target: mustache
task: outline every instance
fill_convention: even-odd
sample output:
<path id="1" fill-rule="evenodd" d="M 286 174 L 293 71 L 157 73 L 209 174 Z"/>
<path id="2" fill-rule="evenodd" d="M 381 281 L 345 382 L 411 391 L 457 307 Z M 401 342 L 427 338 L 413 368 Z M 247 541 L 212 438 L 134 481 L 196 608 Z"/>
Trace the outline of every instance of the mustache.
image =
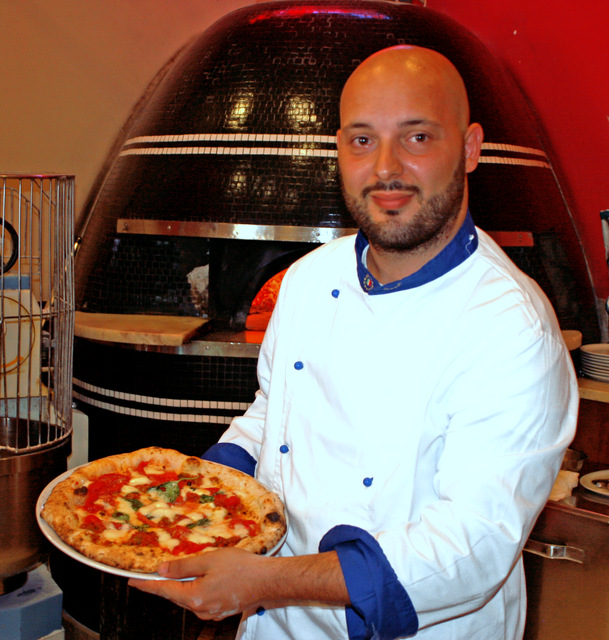
<path id="1" fill-rule="evenodd" d="M 421 195 L 421 189 L 415 185 L 405 184 L 397 180 L 389 183 L 380 182 L 380 181 L 373 185 L 366 187 L 362 190 L 362 197 L 367 196 L 370 192 L 377 191 L 391 191 L 395 190 L 404 191 L 409 191 L 417 195 Z"/>

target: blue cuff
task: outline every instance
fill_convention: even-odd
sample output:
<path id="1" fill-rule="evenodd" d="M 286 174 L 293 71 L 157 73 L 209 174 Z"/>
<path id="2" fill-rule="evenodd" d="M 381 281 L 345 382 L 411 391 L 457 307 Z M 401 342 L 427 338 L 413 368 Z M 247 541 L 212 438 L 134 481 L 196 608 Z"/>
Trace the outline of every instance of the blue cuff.
<path id="1" fill-rule="evenodd" d="M 254 475 L 257 462 L 244 448 L 232 443 L 216 443 L 209 448 L 202 456 L 203 459 L 225 465 L 241 471 L 253 477 Z"/>
<path id="2" fill-rule="evenodd" d="M 359 527 L 339 525 L 330 530 L 322 539 L 319 546 L 320 552 L 335 550 L 338 554 L 351 603 L 346 609 L 348 635 L 350 640 L 392 640 L 413 635 L 418 631 L 418 617 L 406 590 L 399 582 L 397 576 L 375 538 Z"/>

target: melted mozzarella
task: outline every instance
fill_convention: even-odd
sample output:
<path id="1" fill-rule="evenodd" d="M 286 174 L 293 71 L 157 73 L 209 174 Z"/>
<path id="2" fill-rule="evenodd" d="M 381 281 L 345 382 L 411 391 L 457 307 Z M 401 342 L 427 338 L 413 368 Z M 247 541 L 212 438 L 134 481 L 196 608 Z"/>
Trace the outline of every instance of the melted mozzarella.
<path id="1" fill-rule="evenodd" d="M 167 470 L 160 465 L 153 463 L 149 463 L 149 464 L 145 466 L 145 472 L 154 475 L 164 474 Z"/>
<path id="2" fill-rule="evenodd" d="M 205 534 L 200 532 L 197 528 L 193 528 L 187 536 L 188 541 L 197 544 L 205 544 L 214 542 L 214 537 Z"/>
<path id="3" fill-rule="evenodd" d="M 164 530 L 160 529 L 155 529 L 160 545 L 169 550 L 171 550 L 179 544 L 179 540 L 172 538 L 168 532 Z"/>
<path id="4" fill-rule="evenodd" d="M 146 484 L 150 484 L 150 479 L 145 476 L 143 476 L 137 475 L 139 476 L 134 476 L 127 484 L 123 486 L 123 490 L 126 487 L 133 486 L 137 486 Z"/>
<path id="5" fill-rule="evenodd" d="M 125 530 L 119 529 L 107 529 L 102 532 L 102 536 L 109 541 L 115 542 L 116 541 L 127 536 L 129 529 Z"/>
<path id="6" fill-rule="evenodd" d="M 203 518 L 207 518 L 211 520 L 212 519 L 213 511 L 210 509 L 204 509 L 200 511 L 189 511 L 184 514 L 186 517 L 195 522 Z"/>
<path id="7" fill-rule="evenodd" d="M 135 515 L 135 511 L 131 502 L 120 497 L 117 498 L 116 509 L 120 512 L 129 515 L 130 517 Z"/>
<path id="8" fill-rule="evenodd" d="M 176 514 L 175 510 L 170 508 L 165 504 L 164 506 L 160 506 L 152 505 L 141 510 L 143 514 L 148 518 L 152 520 L 159 520 L 164 517 L 168 518 L 170 521 L 174 518 Z"/>

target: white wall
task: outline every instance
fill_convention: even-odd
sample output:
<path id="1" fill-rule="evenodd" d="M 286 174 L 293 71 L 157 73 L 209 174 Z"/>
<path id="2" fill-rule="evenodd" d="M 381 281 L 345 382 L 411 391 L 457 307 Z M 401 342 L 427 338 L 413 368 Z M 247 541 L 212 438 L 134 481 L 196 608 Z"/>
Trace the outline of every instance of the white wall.
<path id="1" fill-rule="evenodd" d="M 115 138 L 146 86 L 170 56 L 192 37 L 204 30 L 222 16 L 236 9 L 258 3 L 253 0 L 0 0 L 0 173 L 23 172 L 54 172 L 76 175 L 76 211 L 78 216 L 93 182 Z"/>

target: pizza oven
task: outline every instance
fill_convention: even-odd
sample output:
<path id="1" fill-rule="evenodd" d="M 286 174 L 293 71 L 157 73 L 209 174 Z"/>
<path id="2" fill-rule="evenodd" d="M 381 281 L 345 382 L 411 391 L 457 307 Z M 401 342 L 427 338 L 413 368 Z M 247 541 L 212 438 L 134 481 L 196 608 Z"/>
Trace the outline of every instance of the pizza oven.
<path id="1" fill-rule="evenodd" d="M 267 281 L 317 245 L 353 231 L 354 224 L 342 201 L 335 149 L 339 96 L 343 83 L 358 63 L 373 52 L 396 43 L 417 44 L 437 49 L 454 62 L 463 75 L 471 97 L 473 118 L 483 124 L 486 133 L 480 165 L 471 177 L 471 210 L 477 225 L 492 232 L 524 270 L 536 277 L 555 305 L 563 328 L 579 328 L 590 341 L 598 334 L 591 284 L 568 209 L 565 205 L 541 128 L 523 95 L 493 56 L 473 35 L 447 17 L 416 4 L 375 1 L 282 1 L 259 4 L 232 12 L 178 51 L 151 82 L 116 142 L 84 209 L 76 259 L 76 325 L 74 384 L 76 402 L 89 417 L 91 457 L 96 457 L 151 444 L 175 447 L 197 455 L 219 438 L 233 416 L 246 410 L 257 387 L 255 368 L 262 331 L 247 331 L 246 326 L 264 329 L 264 316 L 249 318 L 251 304 Z M 177 323 L 177 341 L 149 340 L 136 332 L 88 332 L 80 325 L 92 318 L 101 323 L 118 320 L 153 323 L 168 316 Z M 180 329 L 194 319 L 198 329 L 186 333 Z"/>

